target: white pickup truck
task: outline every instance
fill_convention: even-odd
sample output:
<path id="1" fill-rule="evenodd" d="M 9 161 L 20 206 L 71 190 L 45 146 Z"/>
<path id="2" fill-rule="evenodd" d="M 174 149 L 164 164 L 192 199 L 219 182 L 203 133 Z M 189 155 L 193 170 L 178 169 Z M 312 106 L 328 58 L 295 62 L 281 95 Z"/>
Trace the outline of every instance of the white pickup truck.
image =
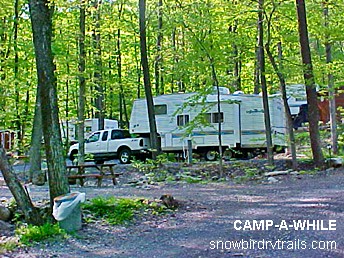
<path id="1" fill-rule="evenodd" d="M 85 154 L 91 154 L 93 159 L 97 163 L 101 163 L 107 160 L 118 158 L 121 164 L 128 164 L 133 156 L 140 158 L 143 156 L 148 155 L 149 142 L 149 138 L 132 138 L 128 130 L 116 129 L 109 129 L 107 130 L 102 130 L 93 132 L 85 141 Z M 78 155 L 79 144 L 75 144 L 70 147 L 68 155 L 69 159 L 73 161 Z"/>

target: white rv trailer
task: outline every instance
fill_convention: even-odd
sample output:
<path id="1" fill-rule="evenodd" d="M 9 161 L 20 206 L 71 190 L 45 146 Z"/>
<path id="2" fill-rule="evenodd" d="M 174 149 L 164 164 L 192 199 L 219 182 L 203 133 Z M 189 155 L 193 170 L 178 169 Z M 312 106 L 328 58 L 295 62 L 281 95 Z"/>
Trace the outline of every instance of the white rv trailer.
<path id="1" fill-rule="evenodd" d="M 67 129 L 68 131 L 68 137 L 70 142 L 73 143 L 77 142 L 77 120 L 72 120 L 68 122 L 68 128 L 67 126 L 67 122 L 62 120 L 61 124 L 60 122 L 62 139 L 66 139 L 67 137 Z M 84 123 L 85 125 L 84 126 L 85 138 L 88 138 L 91 134 L 93 132 L 98 130 L 98 124 L 99 122 L 97 118 L 91 118 L 89 119 L 85 119 Z M 104 119 L 104 129 L 117 129 L 118 127 L 118 121 L 116 120 L 108 119 Z"/>
<path id="2" fill-rule="evenodd" d="M 156 117 L 157 131 L 161 139 L 162 150 L 166 152 L 181 152 L 187 148 L 187 140 L 192 140 L 192 147 L 195 152 L 204 153 L 206 158 L 210 159 L 212 151 L 217 150 L 219 145 L 218 136 L 218 120 L 221 119 L 222 135 L 222 144 L 225 149 L 241 151 L 243 153 L 248 153 L 258 149 L 262 149 L 266 148 L 266 140 L 262 97 L 258 95 L 232 94 L 221 94 L 220 97 L 221 114 L 219 118 L 217 107 L 217 95 L 211 94 L 199 99 L 196 93 L 181 93 L 177 94 L 162 95 L 154 98 L 154 102 Z M 273 142 L 274 147 L 285 146 L 286 122 L 282 100 L 278 95 L 269 97 L 271 123 Z M 130 132 L 143 136 L 149 134 L 149 124 L 147 106 L 145 99 L 139 99 L 134 102 L 130 122 Z M 197 118 L 203 117 L 203 120 L 208 122 L 206 125 L 194 123 L 192 129 L 188 128 Z"/>

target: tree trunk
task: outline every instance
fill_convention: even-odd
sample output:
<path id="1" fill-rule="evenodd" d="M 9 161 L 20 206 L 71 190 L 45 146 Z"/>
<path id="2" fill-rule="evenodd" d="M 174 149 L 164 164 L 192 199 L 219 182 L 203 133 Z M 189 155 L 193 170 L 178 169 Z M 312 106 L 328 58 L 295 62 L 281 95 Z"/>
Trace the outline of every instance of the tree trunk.
<path id="1" fill-rule="evenodd" d="M 264 38 L 263 27 L 263 16 L 264 0 L 259 0 L 259 10 L 258 17 L 259 15 L 258 21 L 259 19 L 258 26 L 258 37 L 259 59 L 259 66 L 262 91 L 263 98 L 264 116 L 265 128 L 267 145 L 267 149 L 268 161 L 269 165 L 273 165 L 274 162 L 273 157 L 273 149 L 272 144 L 271 127 L 269 107 L 269 102 L 266 82 L 265 71 L 265 64 L 264 47 L 263 36 Z"/>
<path id="2" fill-rule="evenodd" d="M 148 60 L 147 54 L 146 31 L 146 20 L 145 16 L 146 10 L 146 0 L 139 0 L 139 16 L 140 38 L 141 62 L 143 70 L 144 80 L 144 85 L 147 103 L 149 121 L 150 129 L 150 136 L 152 155 L 153 159 L 156 159 L 157 155 L 161 153 L 161 146 L 158 137 L 156 124 L 154 106 L 152 92 L 150 80 Z"/>
<path id="3" fill-rule="evenodd" d="M 221 101 L 220 90 L 218 81 L 215 68 L 214 62 L 212 58 L 208 55 L 209 60 L 211 64 L 212 73 L 212 77 L 213 83 L 216 88 L 217 92 L 217 103 L 218 123 L 218 132 L 219 152 L 219 174 L 222 179 L 223 175 L 223 158 L 222 139 L 222 129 L 221 110 Z"/>
<path id="4" fill-rule="evenodd" d="M 77 131 L 79 147 L 78 152 L 78 164 L 80 165 L 84 164 L 85 152 L 85 136 L 84 131 L 85 123 L 85 105 L 86 85 L 85 74 L 84 76 L 86 66 L 85 61 L 86 57 L 85 46 L 85 32 L 86 34 L 85 25 L 86 18 L 85 9 L 85 0 L 81 0 L 80 3 L 79 26 L 79 40 L 78 38 L 79 46 L 79 85 L 78 108 L 78 118 Z"/>
<path id="5" fill-rule="evenodd" d="M 38 208 L 34 207 L 29 196 L 27 192 L 21 184 L 9 163 L 7 159 L 5 150 L 0 145 L 0 169 L 4 177 L 6 183 L 15 199 L 18 206 L 22 211 L 25 217 L 25 219 L 28 223 L 36 225 L 42 225 L 44 222 L 42 215 L 40 213 Z"/>
<path id="6" fill-rule="evenodd" d="M 37 88 L 35 109 L 34 118 L 31 137 L 30 158 L 30 162 L 29 179 L 33 184 L 38 185 L 43 185 L 45 182 L 45 176 L 41 169 L 41 149 L 42 143 L 41 145 L 42 137 L 42 122 L 41 107 L 39 88 Z"/>
<path id="7" fill-rule="evenodd" d="M 98 130 L 104 130 L 104 95 L 102 77 L 102 70 L 101 47 L 100 24 L 100 8 L 101 0 L 94 0 L 93 5 L 95 14 L 94 18 L 95 26 L 94 24 L 93 34 L 94 56 L 95 61 L 94 82 L 96 86 L 97 95 L 96 98 L 96 118 L 98 118 Z"/>
<path id="8" fill-rule="evenodd" d="M 233 82 L 233 86 L 235 89 L 236 90 L 241 90 L 241 63 L 239 54 L 239 50 L 238 46 L 236 42 L 235 42 L 233 43 L 232 44 L 232 59 L 234 63 L 233 66 L 233 73 L 234 77 Z M 235 35 L 236 37 L 237 33 L 237 26 L 238 22 L 236 19 L 233 26 L 230 26 L 229 31 Z"/>
<path id="9" fill-rule="evenodd" d="M 321 167 L 324 160 L 321 145 L 319 130 L 319 113 L 317 103 L 317 95 L 311 57 L 308 34 L 308 33 L 305 4 L 304 0 L 296 0 L 296 5 L 298 18 L 299 32 L 302 59 L 307 98 L 308 108 L 309 128 L 311 145 L 313 157 L 316 166 Z"/>
<path id="10" fill-rule="evenodd" d="M 270 45 L 266 45 L 266 51 L 272 65 L 280 81 L 280 89 L 284 106 L 285 113 L 287 118 L 287 132 L 288 130 L 290 148 L 292 156 L 292 168 L 293 170 L 297 170 L 298 166 L 296 156 L 296 154 L 295 137 L 293 129 L 293 123 L 290 109 L 286 92 L 286 84 L 284 76 L 281 71 L 278 67 L 273 56 L 270 51 L 269 46 Z"/>
<path id="11" fill-rule="evenodd" d="M 253 94 L 259 94 L 261 90 L 260 77 L 260 69 L 259 64 L 260 56 L 260 52 L 258 47 L 257 46 L 255 51 L 256 55 L 255 63 L 254 68 L 255 66 L 254 73 L 254 85 Z"/>
<path id="12" fill-rule="evenodd" d="M 49 183 L 51 207 L 53 204 L 53 199 L 58 196 L 69 192 L 69 186 L 66 174 L 66 169 L 61 137 L 58 114 L 58 106 L 56 84 L 56 80 L 54 72 L 55 68 L 53 61 L 53 56 L 51 48 L 52 30 L 52 17 L 54 8 L 48 0 L 30 0 L 29 3 L 35 53 L 39 92 L 41 103 L 42 122 L 46 156 L 49 176 Z"/>
<path id="13" fill-rule="evenodd" d="M 338 149 L 337 134 L 337 130 L 336 109 L 336 103 L 334 93 L 335 92 L 334 87 L 334 82 L 333 75 L 330 70 L 328 73 L 328 90 L 329 106 L 330 120 L 331 136 L 332 150 L 334 154 L 337 154 Z M 328 33 L 326 33 L 325 36 L 326 61 L 327 65 L 332 63 L 332 54 L 331 50 L 332 46 L 330 42 L 331 41 L 329 37 Z M 327 0 L 323 2 L 324 8 L 325 27 L 327 32 L 329 30 L 329 19 L 328 0 Z"/>
<path id="14" fill-rule="evenodd" d="M 18 41 L 17 43 L 18 35 L 18 30 L 19 8 L 19 1 L 17 0 L 15 1 L 14 12 L 14 33 L 13 37 L 14 61 L 14 79 L 13 77 L 15 88 L 15 100 L 16 118 L 15 122 L 17 131 L 18 147 L 18 154 L 21 154 L 23 150 L 23 141 L 22 128 L 22 124 L 20 110 L 20 97 L 19 80 L 18 76 L 19 72 L 19 64 L 18 45 Z"/>
<path id="15" fill-rule="evenodd" d="M 119 96 L 120 102 L 120 128 L 129 128 L 129 121 L 127 109 L 126 105 L 126 101 L 123 87 L 122 78 L 122 65 L 121 46 L 120 42 L 121 36 L 121 31 L 122 30 L 118 29 L 117 34 L 117 63 L 118 81 L 120 88 L 120 92 Z M 120 8 L 119 13 L 119 18 L 120 20 L 122 9 L 123 8 Z"/>
<path id="16" fill-rule="evenodd" d="M 163 6 L 162 0 L 158 0 L 158 6 L 157 4 L 158 12 L 158 25 L 156 47 L 156 54 L 154 66 L 155 81 L 156 95 L 163 94 L 164 92 L 163 87 L 164 86 L 159 84 L 162 80 L 161 70 L 162 62 L 162 37 L 163 39 L 162 30 L 163 23 L 162 18 L 162 4 Z"/>

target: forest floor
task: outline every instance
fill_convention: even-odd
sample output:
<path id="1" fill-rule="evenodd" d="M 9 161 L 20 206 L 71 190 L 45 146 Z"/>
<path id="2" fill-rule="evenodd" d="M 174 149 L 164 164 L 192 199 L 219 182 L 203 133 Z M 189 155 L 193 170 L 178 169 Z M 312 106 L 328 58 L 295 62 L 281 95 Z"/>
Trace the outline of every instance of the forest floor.
<path id="1" fill-rule="evenodd" d="M 344 257 L 344 167 L 309 173 L 301 173 L 273 176 L 274 180 L 258 177 L 254 180 L 216 182 L 198 183 L 188 183 L 184 181 L 132 185 L 128 184 L 133 178 L 143 176 L 133 170 L 129 174 L 130 166 L 118 166 L 119 169 L 127 170 L 127 174 L 119 178 L 120 184 L 114 187 L 110 182 L 102 187 L 87 185 L 83 187 L 72 186 L 72 191 L 85 192 L 88 199 L 96 196 L 139 197 L 158 199 L 164 194 L 170 194 L 181 203 L 180 208 L 165 215 L 145 217 L 137 220 L 128 226 L 112 226 L 100 221 L 93 223 L 83 223 L 82 229 L 67 239 L 61 240 L 54 240 L 16 249 L 1 255 L 5 257 L 157 257 Z M 48 198 L 48 186 L 30 186 L 30 195 L 34 201 Z M 237 230 L 235 226 L 253 225 L 255 221 L 272 221 L 275 225 L 268 228 L 252 230 Z M 290 227 L 295 220 L 319 221 L 319 225 L 310 225 L 309 231 Z M 10 199 L 11 193 L 4 184 L 0 189 L 0 197 Z M 335 230 L 327 230 L 330 220 L 335 220 Z M 204 168 L 193 166 L 194 170 L 204 170 Z M 262 166 L 257 163 L 256 167 Z"/>

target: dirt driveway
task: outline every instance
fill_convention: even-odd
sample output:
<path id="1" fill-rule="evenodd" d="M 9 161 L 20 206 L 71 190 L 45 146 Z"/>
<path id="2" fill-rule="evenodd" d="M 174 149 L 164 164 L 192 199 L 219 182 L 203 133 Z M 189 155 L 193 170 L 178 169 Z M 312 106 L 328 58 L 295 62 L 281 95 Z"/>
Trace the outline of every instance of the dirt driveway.
<path id="1" fill-rule="evenodd" d="M 344 257 L 344 168 L 312 176 L 286 177 L 277 183 L 269 184 L 231 184 L 227 183 L 201 184 L 188 184 L 184 183 L 156 186 L 148 190 L 122 186 L 97 188 L 93 187 L 76 188 L 72 190 L 84 191 L 89 198 L 99 195 L 124 197 L 133 196 L 139 197 L 158 198 L 163 194 L 169 193 L 183 202 L 183 207 L 174 214 L 149 220 L 140 221 L 130 227 L 112 226 L 101 224 L 89 224 L 84 226 L 77 236 L 69 238 L 64 242 L 52 242 L 6 254 L 6 257 L 166 257 Z M 32 198 L 41 198 L 48 193 L 46 187 L 32 187 L 31 192 Z M 304 231 L 290 226 L 299 221 L 306 222 Z M 0 196 L 10 197 L 8 189 L 3 186 L 0 190 Z"/>

